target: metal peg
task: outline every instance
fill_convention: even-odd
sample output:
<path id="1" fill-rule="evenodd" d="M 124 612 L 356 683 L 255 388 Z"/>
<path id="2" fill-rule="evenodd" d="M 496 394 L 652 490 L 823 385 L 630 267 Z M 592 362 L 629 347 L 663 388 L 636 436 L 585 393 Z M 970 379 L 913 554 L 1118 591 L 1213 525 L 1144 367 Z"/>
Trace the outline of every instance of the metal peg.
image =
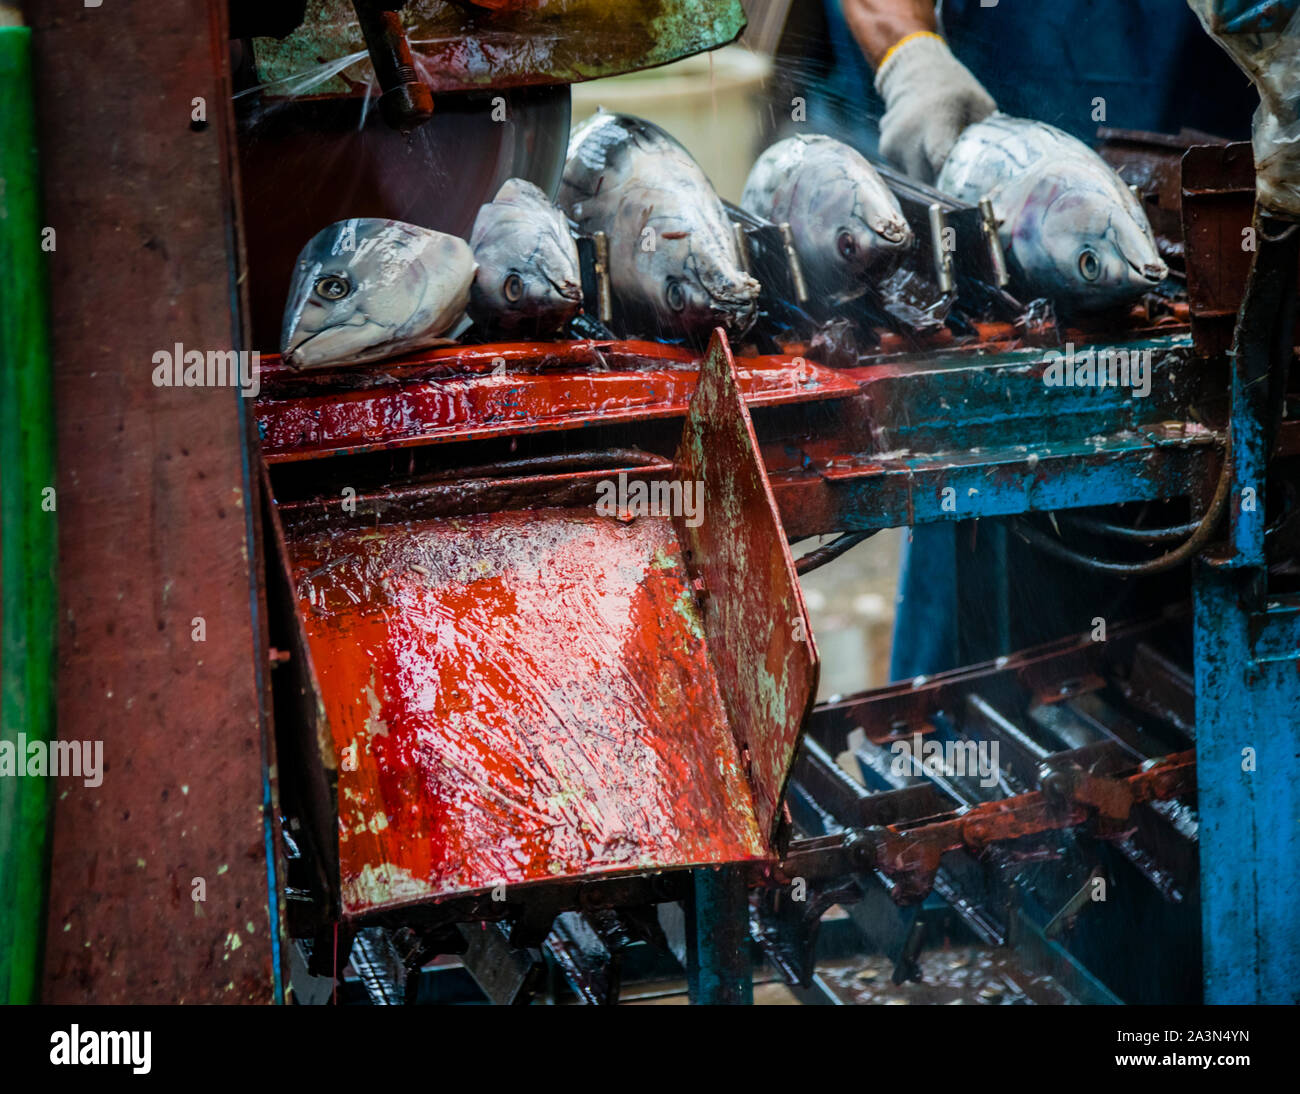
<path id="1" fill-rule="evenodd" d="M 594 269 L 596 280 L 598 317 L 601 323 L 608 324 L 612 322 L 612 293 L 609 266 L 609 243 L 607 233 L 598 230 L 592 236 L 594 248 Z"/>
<path id="2" fill-rule="evenodd" d="M 993 209 L 991 201 L 988 197 L 981 197 L 979 201 L 979 209 L 981 217 L 981 228 L 984 235 L 992 264 L 997 287 L 1004 288 L 1009 284 L 1009 273 L 998 230 L 1000 226 Z"/>
<path id="3" fill-rule="evenodd" d="M 752 274 L 748 246 L 748 239 L 745 232 L 744 227 L 741 223 L 733 221 L 732 228 L 741 268 L 747 274 Z"/>
<path id="4" fill-rule="evenodd" d="M 801 265 L 794 244 L 792 231 L 789 223 L 782 223 L 778 226 L 797 303 L 802 306 L 808 302 L 808 292 Z"/>
<path id="5" fill-rule="evenodd" d="M 929 206 L 929 219 L 936 279 L 941 292 L 945 294 L 953 292 L 955 287 L 952 252 L 945 246 L 945 238 L 948 226 L 946 212 L 940 203 L 934 203 Z"/>

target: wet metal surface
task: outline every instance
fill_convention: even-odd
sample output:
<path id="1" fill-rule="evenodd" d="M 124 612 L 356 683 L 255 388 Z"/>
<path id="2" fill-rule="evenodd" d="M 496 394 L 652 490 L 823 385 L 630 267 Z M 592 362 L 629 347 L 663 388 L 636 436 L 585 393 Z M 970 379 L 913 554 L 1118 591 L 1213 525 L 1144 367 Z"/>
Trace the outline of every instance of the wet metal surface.
<path id="1" fill-rule="evenodd" d="M 264 456 L 273 463 L 345 451 L 356 452 L 440 441 L 478 439 L 505 434 L 683 416 L 697 380 L 698 353 L 644 342 L 599 343 L 574 342 L 449 348 L 393 364 L 363 368 L 341 368 L 319 377 L 304 377 L 269 359 L 265 371 L 266 395 L 257 405 Z M 740 384 L 747 400 L 756 406 L 855 396 L 858 384 L 831 369 L 778 357 L 745 358 Z"/>
<path id="2" fill-rule="evenodd" d="M 643 517 L 627 522 L 586 511 L 544 509 L 307 536 L 290 544 L 300 606 L 339 761 L 339 831 L 343 913 L 348 916 L 453 893 L 602 873 L 749 860 L 765 854 L 736 744 L 730 734 L 670 519 Z"/>
<path id="3" fill-rule="evenodd" d="M 725 338 L 719 329 L 709 346 L 676 459 L 680 478 L 704 483 L 705 508 L 702 521 L 695 529 L 680 521 L 677 528 L 688 551 L 692 575 L 702 582 L 704 627 L 712 660 L 733 729 L 750 774 L 760 830 L 770 837 L 778 820 L 782 794 L 816 689 L 817 657 L 794 566 L 758 450 L 752 424 L 742 398 L 739 377 Z"/>
<path id="4" fill-rule="evenodd" d="M 859 961 L 830 964 L 819 967 L 823 979 L 842 1002 L 857 1005 L 1055 1005 L 1077 1003 L 1053 978 L 1028 970 L 1012 950 L 970 946 L 953 947 L 924 951 L 918 959 L 921 979 L 895 984 L 891 977 L 894 961 L 882 955 L 870 955 Z"/>

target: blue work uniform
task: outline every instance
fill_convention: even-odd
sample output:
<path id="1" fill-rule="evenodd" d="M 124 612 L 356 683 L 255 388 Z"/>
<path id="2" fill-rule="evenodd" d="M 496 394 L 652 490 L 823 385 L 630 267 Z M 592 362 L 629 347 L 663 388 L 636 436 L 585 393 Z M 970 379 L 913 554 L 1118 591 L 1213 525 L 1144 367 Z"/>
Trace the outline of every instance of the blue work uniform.
<path id="1" fill-rule="evenodd" d="M 1246 139 L 1257 97 L 1248 79 L 1204 30 L 1184 0 L 1002 0 L 986 8 L 976 0 L 945 0 L 936 6 L 941 30 L 953 51 L 1007 113 L 1046 121 L 1090 142 L 1099 126 L 1174 133 L 1187 128 L 1234 139 Z M 838 130 L 858 130 L 854 144 L 869 152 L 876 150 L 876 124 L 885 107 L 874 91 L 874 72 L 847 26 L 840 0 L 825 0 L 831 68 L 819 100 L 819 119 Z"/>
<path id="2" fill-rule="evenodd" d="M 1176 133 L 1186 128 L 1234 139 L 1247 139 L 1258 97 L 1247 78 L 1207 34 L 1184 0 L 1007 0 L 983 7 L 979 0 L 946 0 L 938 6 L 940 28 L 952 49 L 1007 113 L 1049 122 L 1089 142 L 1100 126 Z M 891 663 L 893 680 L 933 673 L 1058 636 L 1079 625 L 1072 600 L 1086 586 L 1092 606 L 1123 587 L 1105 578 L 1079 582 L 1078 573 L 1039 556 L 1007 534 L 1005 522 L 985 520 L 977 525 L 944 523 L 916 526 L 905 548 Z M 874 73 L 847 27 L 840 0 L 825 0 L 831 66 L 821 95 L 810 98 L 809 121 L 872 155 L 877 154 L 877 123 L 885 107 L 874 91 Z"/>

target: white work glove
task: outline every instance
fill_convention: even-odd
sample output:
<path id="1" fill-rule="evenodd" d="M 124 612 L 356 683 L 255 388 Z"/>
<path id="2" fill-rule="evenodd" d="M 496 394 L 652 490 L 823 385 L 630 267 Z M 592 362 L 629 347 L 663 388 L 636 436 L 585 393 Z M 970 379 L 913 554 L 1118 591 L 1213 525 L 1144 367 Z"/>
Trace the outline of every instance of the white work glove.
<path id="1" fill-rule="evenodd" d="M 955 58 L 944 41 L 935 34 L 924 32 L 905 38 L 888 53 L 876 73 L 875 87 L 887 106 L 880 127 L 880 153 L 911 176 L 927 183 L 933 183 L 959 135 L 966 127 L 984 119 L 997 109 L 995 101 L 965 66 Z"/>

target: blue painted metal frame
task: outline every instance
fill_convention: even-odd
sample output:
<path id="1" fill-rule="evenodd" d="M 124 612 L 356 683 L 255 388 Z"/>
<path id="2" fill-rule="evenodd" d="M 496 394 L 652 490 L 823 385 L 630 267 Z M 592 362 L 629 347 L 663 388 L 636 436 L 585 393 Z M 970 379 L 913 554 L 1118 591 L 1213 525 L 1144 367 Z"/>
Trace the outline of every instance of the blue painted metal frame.
<path id="1" fill-rule="evenodd" d="M 688 903 L 686 925 L 688 994 L 693 1005 L 750 1005 L 753 1000 L 751 948 L 749 934 L 749 907 L 745 877 L 739 868 L 725 867 L 720 869 L 698 869 L 693 872 L 693 899 Z"/>
<path id="2" fill-rule="evenodd" d="M 1232 497 L 1229 556 L 1198 561 L 1194 569 L 1195 668 L 1205 1002 L 1211 1003 L 1300 1003 L 1300 600 L 1268 599 L 1264 545 L 1266 521 L 1264 486 L 1269 447 L 1268 406 L 1257 350 L 1254 360 L 1239 350 L 1231 380 Z M 1218 465 L 1217 448 L 1174 444 L 1138 426 L 1142 408 L 1100 393 L 1076 392 L 1057 402 L 1039 384 L 1042 371 L 1025 369 L 1018 397 L 1007 388 L 1000 414 L 995 399 L 999 385 L 1018 382 L 996 358 L 958 375 L 944 367 L 887 379 L 884 384 L 911 384 L 893 407 L 866 384 L 877 442 L 906 452 L 868 465 L 833 470 L 826 476 L 841 523 L 847 529 L 899 526 L 1183 496 L 1208 496 L 1208 473 Z M 909 416 L 910 409 L 928 404 L 933 410 L 924 420 Z M 1163 339 L 1162 352 L 1180 351 L 1185 342 Z M 943 505 L 947 487 L 954 487 L 957 506 Z M 1201 361 L 1189 367 L 1208 371 L 1213 363 Z M 923 400 L 918 385 L 934 388 Z M 1028 443 L 1008 446 L 1008 435 Z"/>
<path id="3" fill-rule="evenodd" d="M 1254 568 L 1215 567 L 1199 564 L 1195 582 L 1197 745 L 1205 999 L 1207 1003 L 1300 1003 L 1300 720 L 1300 604 L 1260 609 L 1260 571 Z"/>
<path id="4" fill-rule="evenodd" d="M 1267 385 L 1261 382 L 1259 357 L 1238 352 L 1231 379 L 1232 497 L 1228 556 L 1200 559 L 1194 567 L 1194 629 L 1205 1002 L 1300 1002 L 1300 600 L 1267 596 L 1264 489 L 1269 443 Z M 932 361 L 924 369 L 861 376 L 875 449 L 883 454 L 817 469 L 835 525 L 844 530 L 904 526 L 1184 496 L 1207 498 L 1220 462 L 1217 437 L 1179 438 L 1152 427 L 1163 417 L 1181 419 L 1213 391 L 1183 387 L 1172 372 L 1214 376 L 1215 362 L 1185 360 L 1186 338 L 1177 336 L 1150 343 L 1174 365 L 1160 398 L 1130 401 L 1126 392 L 1046 389 L 1033 350 L 992 359 Z M 746 911 L 735 879 L 698 872 L 690 923 L 692 996 L 697 1002 L 749 1001 L 749 947 L 732 944 Z"/>
<path id="5" fill-rule="evenodd" d="M 856 370 L 867 410 L 871 452 L 814 468 L 824 483 L 838 530 L 863 530 L 992 517 L 1197 495 L 1213 465 L 1219 436 L 1187 420 L 1187 409 L 1213 398 L 1205 363 L 1193 360 L 1191 339 L 1183 332 L 1133 343 L 1097 347 L 1130 352 L 1151 351 L 1150 392 L 1137 398 L 1129 387 L 1049 386 L 1045 383 L 1046 351 L 1032 348 L 996 354 L 950 353 L 914 366 L 874 366 Z M 786 513 L 787 530 L 801 523 L 798 513 Z M 1170 421 L 1186 425 L 1184 432 L 1164 428 Z"/>
<path id="6" fill-rule="evenodd" d="M 1300 600 L 1268 597 L 1265 482 L 1272 439 L 1267 381 L 1280 353 L 1290 357 L 1298 227 L 1276 239 L 1262 236 L 1238 320 L 1233 350 L 1231 439 L 1230 552 L 1225 558 L 1200 560 L 1194 580 L 1195 671 L 1205 1003 L 1300 1003 Z"/>

